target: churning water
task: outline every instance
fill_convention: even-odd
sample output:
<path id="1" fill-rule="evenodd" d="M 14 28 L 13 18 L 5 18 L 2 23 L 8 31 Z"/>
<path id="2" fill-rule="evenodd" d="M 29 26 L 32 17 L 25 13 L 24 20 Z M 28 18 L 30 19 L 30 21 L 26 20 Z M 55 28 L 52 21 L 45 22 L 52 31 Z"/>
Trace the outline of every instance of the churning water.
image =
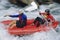
<path id="1" fill-rule="evenodd" d="M 24 36 L 22 37 L 10 35 L 5 28 L 7 27 L 7 26 L 1 23 L 0 24 L 0 40 L 60 40 L 60 25 L 58 25 L 58 26 L 55 31 L 53 28 L 50 28 L 51 30 L 47 32 L 38 32 L 31 35 Z M 6 0 L 0 0 L 0 22 L 4 20 L 15 20 L 15 17 L 14 19 L 7 16 L 8 17 L 4 17 L 4 15 L 8 14 L 12 14 L 12 15 L 16 13 L 17 13 L 20 8 L 19 8 L 15 5 L 11 4 Z M 50 9 L 52 14 L 55 18 L 56 20 L 60 21 L 60 4 L 54 3 L 53 4 L 47 5 L 49 9 Z M 25 12 L 25 14 L 26 14 L 28 18 L 36 18 L 38 16 L 38 12 L 36 11 L 32 12 Z M 46 9 L 45 7 L 44 9 Z"/>

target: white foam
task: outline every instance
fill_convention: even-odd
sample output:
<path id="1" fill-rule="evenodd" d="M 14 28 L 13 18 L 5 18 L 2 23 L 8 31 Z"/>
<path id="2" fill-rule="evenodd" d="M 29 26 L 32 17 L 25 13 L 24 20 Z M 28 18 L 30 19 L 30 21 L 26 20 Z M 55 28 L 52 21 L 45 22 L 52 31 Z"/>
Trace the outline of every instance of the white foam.
<path id="1" fill-rule="evenodd" d="M 9 34 L 5 28 L 7 27 L 7 26 L 1 23 L 0 24 L 0 40 L 60 40 L 60 33 L 59 35 L 60 32 L 56 32 L 54 29 L 51 30 L 47 32 L 38 32 L 31 35 L 29 35 L 21 37 L 16 36 L 16 37 L 12 35 Z M 1 3 L 0 8 L 0 9 L 4 9 L 4 10 L 0 10 L 0 22 L 4 20 L 8 20 L 9 18 L 9 20 L 13 18 L 7 17 L 2 17 L 5 15 L 9 13 L 10 14 L 18 12 L 16 11 L 20 9 L 18 7 L 17 9 L 14 7 L 10 7 L 9 9 L 5 10 L 5 7 L 2 6 L 6 4 L 4 3 L 8 3 L 7 2 L 6 0 L 1 0 L 0 5 Z M 29 18 L 36 18 L 38 16 L 38 12 L 28 12 L 30 13 L 25 13 L 28 17 Z M 58 30 L 59 31 L 60 31 L 60 29 Z M 56 16 L 58 15 L 54 15 Z M 59 17 L 55 17 L 57 18 Z M 45 8 L 44 7 L 44 9 L 45 9 Z M 54 8 L 54 10 L 55 10 L 55 9 Z"/>

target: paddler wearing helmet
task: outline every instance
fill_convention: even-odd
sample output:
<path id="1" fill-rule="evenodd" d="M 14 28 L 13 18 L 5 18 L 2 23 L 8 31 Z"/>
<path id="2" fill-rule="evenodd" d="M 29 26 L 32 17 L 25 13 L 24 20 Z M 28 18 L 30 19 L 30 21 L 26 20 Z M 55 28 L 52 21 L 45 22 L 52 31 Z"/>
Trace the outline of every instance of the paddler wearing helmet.
<path id="1" fill-rule="evenodd" d="M 55 20 L 53 16 L 51 14 L 49 9 L 47 9 L 46 8 L 45 13 L 41 13 L 39 14 L 44 16 L 44 20 L 45 18 L 49 24 L 54 22 Z"/>
<path id="2" fill-rule="evenodd" d="M 15 26 L 18 28 L 24 28 L 22 27 L 26 26 L 27 22 L 27 16 L 22 12 L 24 11 L 20 10 L 18 11 L 18 15 L 9 15 L 7 16 L 14 17 L 18 17 L 20 19 L 15 21 L 14 21 L 9 24 L 9 25 L 11 28 Z"/>
<path id="3" fill-rule="evenodd" d="M 49 9 L 47 9 L 45 10 L 47 18 L 46 16 L 46 18 L 48 21 L 49 22 L 54 22 L 55 20 L 53 16 L 51 14 Z"/>

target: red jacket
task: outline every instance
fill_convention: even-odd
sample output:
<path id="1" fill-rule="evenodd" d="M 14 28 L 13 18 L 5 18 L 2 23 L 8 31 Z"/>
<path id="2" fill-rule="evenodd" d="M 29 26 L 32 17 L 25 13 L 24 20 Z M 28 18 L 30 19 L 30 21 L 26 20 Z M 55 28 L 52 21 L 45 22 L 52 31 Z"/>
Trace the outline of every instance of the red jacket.
<path id="1" fill-rule="evenodd" d="M 45 16 L 46 19 L 51 21 L 52 22 L 56 21 L 55 20 L 54 17 L 50 14 L 51 15 L 46 15 L 46 13 L 39 13 L 39 14 L 44 16 L 45 14 L 46 18 Z"/>
<path id="2" fill-rule="evenodd" d="M 53 16 L 51 15 L 47 15 L 47 20 L 51 20 L 49 21 L 54 22 L 55 20 Z"/>

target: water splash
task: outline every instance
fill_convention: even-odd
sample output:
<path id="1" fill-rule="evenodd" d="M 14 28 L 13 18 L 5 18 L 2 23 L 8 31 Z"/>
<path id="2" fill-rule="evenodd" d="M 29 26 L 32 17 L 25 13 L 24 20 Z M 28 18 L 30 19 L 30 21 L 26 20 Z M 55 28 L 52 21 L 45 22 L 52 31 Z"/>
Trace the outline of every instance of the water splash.
<path id="1" fill-rule="evenodd" d="M 59 29 L 57 33 L 53 28 L 49 31 L 47 32 L 38 32 L 31 35 L 24 36 L 22 37 L 10 35 L 5 28 L 8 26 L 5 25 L 0 23 L 0 40 L 60 40 L 60 34 L 59 33 L 60 27 L 56 28 Z M 0 0 L 0 16 L 2 15 L 2 16 L 7 14 L 10 13 L 8 14 L 16 13 L 18 9 L 21 9 L 19 8 L 18 8 L 11 6 L 12 4 L 11 5 L 7 0 Z M 28 15 L 28 18 L 34 18 L 38 16 L 38 12 L 30 12 L 28 13 L 27 11 L 26 15 Z M 50 7 L 52 11 L 55 11 L 57 9 L 58 10 L 59 9 L 60 11 L 59 7 L 55 8 L 57 6 L 52 6 L 54 7 Z M 0 22 L 2 18 L 3 20 L 6 19 L 7 20 L 12 18 L 5 17 L 7 18 L 3 17 L 1 17 L 0 18 Z M 7 4 L 10 4 L 9 6 L 10 8 L 9 7 L 6 11 L 6 8 Z M 57 15 L 54 16 L 57 18 L 55 19 L 59 18 L 60 18 L 60 17 L 56 17 L 58 14 L 56 13 Z M 54 3 L 53 5 L 55 5 Z M 45 8 L 44 7 L 44 9 L 45 9 Z M 59 20 L 60 19 L 58 19 L 58 20 Z"/>

